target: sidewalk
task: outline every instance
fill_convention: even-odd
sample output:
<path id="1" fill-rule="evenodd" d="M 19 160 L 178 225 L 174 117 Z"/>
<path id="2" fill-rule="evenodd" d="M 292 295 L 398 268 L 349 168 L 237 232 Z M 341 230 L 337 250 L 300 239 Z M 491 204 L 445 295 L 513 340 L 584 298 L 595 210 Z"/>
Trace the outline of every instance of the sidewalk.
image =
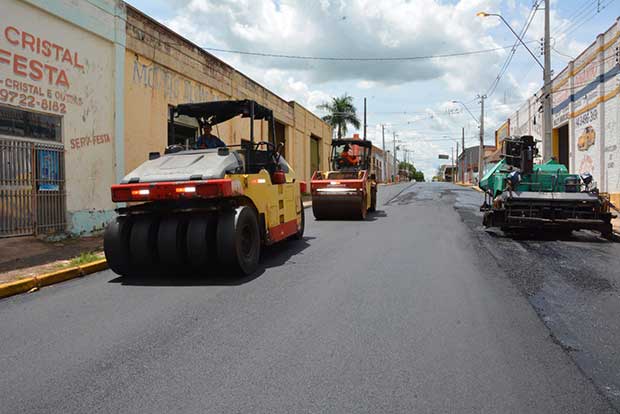
<path id="1" fill-rule="evenodd" d="M 473 184 L 462 182 L 454 182 L 454 184 L 464 187 L 467 187 L 479 192 L 483 192 L 478 186 L 477 184 Z"/>
<path id="2" fill-rule="evenodd" d="M 51 242 L 44 241 L 33 237 L 19 237 L 0 239 L 0 284 L 48 273 L 64 268 L 81 265 L 87 262 L 103 258 L 103 236 L 94 236 Z M 304 208 L 313 206 L 310 195 L 304 195 L 302 199 Z"/>
<path id="3" fill-rule="evenodd" d="M 95 252 L 98 256 L 102 251 L 102 236 L 95 236 L 51 242 L 43 241 L 33 237 L 19 237 L 0 239 L 0 283 L 2 283 L 50 272 L 69 265 L 73 262 L 79 263 L 86 254 Z M 95 256 L 90 254 L 91 259 Z"/>

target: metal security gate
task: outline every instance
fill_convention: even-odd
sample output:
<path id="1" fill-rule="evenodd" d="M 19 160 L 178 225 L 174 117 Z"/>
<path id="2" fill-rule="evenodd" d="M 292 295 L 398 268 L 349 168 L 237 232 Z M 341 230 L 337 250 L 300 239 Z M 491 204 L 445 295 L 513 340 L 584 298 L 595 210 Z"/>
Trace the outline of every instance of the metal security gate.
<path id="1" fill-rule="evenodd" d="M 65 231 L 66 227 L 65 211 L 66 207 L 65 173 L 64 168 L 64 147 L 60 144 L 48 143 L 0 137 L 0 238 L 5 237 L 56 233 Z"/>

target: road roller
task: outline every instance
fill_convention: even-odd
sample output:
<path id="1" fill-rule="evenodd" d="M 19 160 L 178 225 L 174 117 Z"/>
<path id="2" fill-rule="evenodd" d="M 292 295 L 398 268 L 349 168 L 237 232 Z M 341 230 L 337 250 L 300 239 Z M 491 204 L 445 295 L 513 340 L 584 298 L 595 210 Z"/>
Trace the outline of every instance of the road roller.
<path id="1" fill-rule="evenodd" d="M 174 274 L 189 272 L 209 274 L 215 268 L 221 273 L 241 276 L 253 274 L 259 265 L 261 247 L 294 238 L 302 239 L 304 231 L 304 213 L 301 198 L 301 183 L 296 180 L 294 171 L 283 157 L 283 143 L 276 146 L 274 118 L 271 110 L 251 100 L 180 104 L 170 108 L 170 126 L 180 116 L 194 118 L 202 129 L 207 125 L 216 125 L 238 117 L 249 120 L 249 139 L 241 140 L 242 144 L 209 149 L 198 149 L 187 144 L 168 146 L 163 154 L 150 153 L 147 161 L 125 176 L 119 184 L 111 186 L 111 195 L 114 202 L 123 204 L 116 209 L 117 217 L 107 226 L 104 236 L 104 252 L 110 268 L 120 275 L 161 273 Z M 269 141 L 254 142 L 255 121 L 269 122 L 272 135 Z M 171 128 L 172 142 L 176 142 L 173 128 Z"/>
<path id="2" fill-rule="evenodd" d="M 370 172 L 370 166 L 372 147 L 371 141 L 355 139 L 338 139 L 332 141 L 330 161 L 332 171 L 316 171 L 313 175 L 311 181 L 312 209 L 316 220 L 333 219 L 365 220 L 368 212 L 376 211 L 377 193 L 377 186 L 375 174 Z"/>

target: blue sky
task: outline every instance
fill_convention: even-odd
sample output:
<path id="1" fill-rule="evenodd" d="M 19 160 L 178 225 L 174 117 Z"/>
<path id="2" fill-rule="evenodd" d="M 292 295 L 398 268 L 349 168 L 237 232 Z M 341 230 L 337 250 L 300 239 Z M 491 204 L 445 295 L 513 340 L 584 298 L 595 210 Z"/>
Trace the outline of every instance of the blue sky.
<path id="1" fill-rule="evenodd" d="M 501 13 L 517 32 L 524 26 L 535 0 L 469 0 L 453 1 L 431 0 L 227 0 L 128 0 L 130 4 L 203 47 L 289 55 L 351 57 L 380 57 L 384 58 L 446 54 L 468 51 L 495 49 L 513 44 L 516 38 L 495 17 L 479 18 L 474 13 L 483 10 L 492 13 Z M 477 145 L 477 126 L 471 116 L 451 100 L 465 101 L 476 117 L 480 111 L 475 95 L 487 93 L 508 55 L 507 49 L 467 56 L 411 61 L 359 62 L 332 62 L 258 57 L 219 52 L 212 53 L 288 100 L 295 100 L 316 112 L 316 105 L 333 96 L 347 93 L 353 96 L 361 119 L 364 96 L 368 102 L 368 137 L 381 146 L 380 124 L 386 124 L 386 146 L 391 147 L 393 132 L 397 134 L 402 146 L 412 150 L 414 164 L 430 178 L 440 163 L 436 155 L 449 152 L 456 138 L 460 141 L 461 127 L 466 127 L 466 146 Z M 620 0 L 551 0 L 552 66 L 557 73 L 612 24 L 620 14 Z M 494 129 L 542 84 L 542 72 L 528 52 L 520 47 L 486 104 L 485 125 L 487 143 L 491 144 Z M 525 38 L 529 46 L 542 62 L 538 41 L 543 35 L 543 10 L 537 10 Z"/>

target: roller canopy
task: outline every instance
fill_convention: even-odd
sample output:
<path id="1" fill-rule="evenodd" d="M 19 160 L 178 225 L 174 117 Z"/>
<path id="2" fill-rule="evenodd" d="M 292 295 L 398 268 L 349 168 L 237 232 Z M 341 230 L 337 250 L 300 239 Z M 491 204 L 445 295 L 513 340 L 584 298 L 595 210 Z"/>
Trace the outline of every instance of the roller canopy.
<path id="1" fill-rule="evenodd" d="M 201 124 L 209 124 L 213 125 L 221 123 L 240 115 L 243 117 L 250 117 L 250 110 L 252 103 L 254 106 L 254 119 L 259 120 L 273 120 L 273 111 L 251 100 L 237 100 L 235 101 L 218 101 L 198 103 L 181 104 L 173 108 L 175 116 L 184 115 L 198 119 Z"/>
<path id="2" fill-rule="evenodd" d="M 372 142 L 368 140 L 352 139 L 335 139 L 333 140 L 332 141 L 332 146 L 342 146 L 346 144 L 353 145 L 355 145 L 367 148 L 371 148 L 372 146 Z"/>

